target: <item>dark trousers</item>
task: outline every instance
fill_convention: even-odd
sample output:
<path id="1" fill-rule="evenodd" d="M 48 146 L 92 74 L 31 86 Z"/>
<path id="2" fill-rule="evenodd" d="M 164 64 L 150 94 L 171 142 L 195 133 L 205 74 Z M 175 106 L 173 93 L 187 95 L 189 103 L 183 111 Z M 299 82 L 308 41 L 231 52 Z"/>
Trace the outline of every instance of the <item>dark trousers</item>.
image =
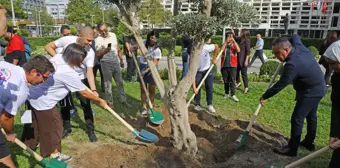
<path id="1" fill-rule="evenodd" d="M 235 67 L 224 67 L 220 69 L 223 77 L 224 84 L 225 94 L 229 94 L 229 89 L 230 91 L 231 96 L 235 95 L 236 82 L 236 78 L 237 68 Z"/>
<path id="2" fill-rule="evenodd" d="M 81 105 L 82 108 L 84 113 L 84 117 L 88 133 L 89 132 L 93 132 L 94 130 L 94 121 L 91 107 L 90 100 L 87 99 L 83 97 L 78 93 L 76 93 L 77 96 L 80 101 Z M 68 102 L 70 102 L 67 100 L 70 93 L 66 98 L 64 106 L 61 106 L 61 111 L 63 122 L 64 129 L 69 129 L 71 128 L 70 119 L 70 109 L 72 108 Z M 82 81 L 88 88 L 89 86 L 89 84 L 87 79 L 83 79 Z"/>
<path id="3" fill-rule="evenodd" d="M 339 148 L 337 149 L 336 149 L 333 151 L 332 158 L 329 164 L 329 168 L 339 168 L 340 166 L 340 148 Z"/>
<path id="4" fill-rule="evenodd" d="M 250 67 L 252 65 L 257 57 L 259 57 L 263 65 L 264 61 L 265 63 L 263 55 L 263 50 L 256 50 L 253 56 L 249 65 Z"/>
<path id="5" fill-rule="evenodd" d="M 236 78 L 236 82 L 239 83 L 241 82 L 240 78 L 240 74 L 241 72 L 243 83 L 244 83 L 244 87 L 247 88 L 248 88 L 248 80 L 247 71 L 247 67 L 238 67 L 237 70 Z"/>
<path id="6" fill-rule="evenodd" d="M 132 57 L 126 56 L 127 66 L 127 73 L 126 80 L 130 80 L 128 81 L 132 80 L 133 76 L 134 78 L 136 74 L 136 66 L 134 61 Z M 135 57 L 134 54 L 133 57 Z"/>
<path id="7" fill-rule="evenodd" d="M 104 84 L 103 75 L 102 71 L 101 66 L 100 64 L 95 64 L 95 66 L 93 68 L 94 77 L 96 78 L 98 70 L 99 70 L 100 73 L 101 85 L 102 92 L 104 92 L 104 87 L 105 89 Z"/>
<path id="8" fill-rule="evenodd" d="M 325 72 L 324 78 L 327 85 L 328 83 L 329 85 L 330 80 L 329 80 L 331 76 L 333 70 L 330 66 L 326 61 L 323 61 L 322 64 L 324 67 L 326 71 Z"/>
<path id="9" fill-rule="evenodd" d="M 316 136 L 317 122 L 317 111 L 319 103 L 321 99 L 322 98 L 305 98 L 301 99 L 298 99 L 295 106 L 294 111 L 291 118 L 291 138 L 289 142 L 289 145 L 292 151 L 297 153 L 300 142 L 302 132 L 303 128 L 304 120 L 306 117 L 307 123 L 307 133 L 305 137 L 305 142 L 308 144 L 312 144 L 314 141 Z"/>
<path id="10" fill-rule="evenodd" d="M 181 76 L 182 80 L 186 75 L 188 71 L 188 58 L 189 60 L 188 56 L 189 58 L 188 50 L 187 48 L 183 48 L 182 51 L 182 64 L 183 68 L 182 73 L 182 78 Z"/>
<path id="11" fill-rule="evenodd" d="M 205 84 L 206 96 L 207 105 L 212 105 L 213 97 L 213 81 L 214 75 L 212 71 L 211 71 L 207 77 L 204 83 Z M 207 72 L 207 70 L 205 71 L 201 71 L 203 72 L 198 71 L 196 75 L 196 85 L 198 88 L 199 83 L 200 83 Z M 201 97 L 201 89 L 199 89 L 199 91 L 197 95 L 196 95 L 194 99 L 195 101 L 195 105 L 200 105 Z"/>

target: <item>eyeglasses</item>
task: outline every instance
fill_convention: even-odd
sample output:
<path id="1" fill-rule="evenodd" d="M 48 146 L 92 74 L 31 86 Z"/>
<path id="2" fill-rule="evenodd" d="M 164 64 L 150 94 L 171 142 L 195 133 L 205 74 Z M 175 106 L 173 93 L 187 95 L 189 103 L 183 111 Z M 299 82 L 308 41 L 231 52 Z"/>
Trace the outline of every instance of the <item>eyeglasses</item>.
<path id="1" fill-rule="evenodd" d="M 49 77 L 53 76 L 53 73 L 50 73 L 50 75 L 46 76 L 43 74 L 39 72 L 38 73 L 37 72 L 38 76 L 42 76 L 43 80 L 46 81 Z"/>

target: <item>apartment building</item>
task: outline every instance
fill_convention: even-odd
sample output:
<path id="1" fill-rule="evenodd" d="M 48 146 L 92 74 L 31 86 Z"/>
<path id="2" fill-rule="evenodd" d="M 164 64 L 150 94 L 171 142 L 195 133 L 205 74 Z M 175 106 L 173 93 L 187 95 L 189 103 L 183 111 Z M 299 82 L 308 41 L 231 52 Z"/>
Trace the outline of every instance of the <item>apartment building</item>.
<path id="1" fill-rule="evenodd" d="M 56 20 L 64 20 L 66 15 L 65 16 L 65 11 L 69 2 L 69 0 L 46 0 L 46 4 L 47 12 Z"/>
<path id="2" fill-rule="evenodd" d="M 33 18 L 33 13 L 35 9 L 40 9 L 45 8 L 45 0 L 22 0 L 22 6 L 23 10 L 27 13 L 28 17 L 28 20 L 35 20 L 35 18 Z"/>

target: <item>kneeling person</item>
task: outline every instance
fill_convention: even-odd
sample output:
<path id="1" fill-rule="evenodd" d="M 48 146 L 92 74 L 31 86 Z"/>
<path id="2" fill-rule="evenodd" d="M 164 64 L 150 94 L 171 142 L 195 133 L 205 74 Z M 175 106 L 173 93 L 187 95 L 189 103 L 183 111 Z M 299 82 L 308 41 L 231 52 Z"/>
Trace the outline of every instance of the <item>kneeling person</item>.
<path id="1" fill-rule="evenodd" d="M 28 84 L 36 85 L 45 81 L 48 76 L 55 70 L 53 66 L 49 60 L 43 56 L 36 56 L 26 63 L 21 67 L 8 63 L 4 61 L 0 61 L 0 123 L 1 127 L 5 130 L 6 136 L 0 133 L 0 162 L 10 167 L 10 168 L 14 168 L 15 166 L 11 159 L 10 154 L 9 148 L 5 141 L 5 137 L 9 141 L 14 142 L 16 135 L 14 132 L 14 117 L 21 106 L 26 100 L 28 96 L 29 92 Z"/>

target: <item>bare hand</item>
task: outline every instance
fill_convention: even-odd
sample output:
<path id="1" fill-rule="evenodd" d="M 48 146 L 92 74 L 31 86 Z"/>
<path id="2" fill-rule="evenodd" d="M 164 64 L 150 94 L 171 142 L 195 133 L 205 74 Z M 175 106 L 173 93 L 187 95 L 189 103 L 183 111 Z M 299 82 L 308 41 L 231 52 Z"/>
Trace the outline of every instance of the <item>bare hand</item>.
<path id="1" fill-rule="evenodd" d="M 199 91 L 200 90 L 196 88 L 195 90 L 194 88 L 194 94 L 197 95 Z"/>
<path id="2" fill-rule="evenodd" d="M 12 135 L 6 134 L 5 137 L 7 141 L 14 143 L 16 138 L 16 134 L 10 134 Z"/>
<path id="3" fill-rule="evenodd" d="M 329 147 L 332 149 L 336 149 L 340 147 L 340 144 L 336 145 L 335 142 L 336 142 L 340 139 L 334 137 L 330 137 L 329 143 Z"/>
<path id="4" fill-rule="evenodd" d="M 106 49 L 105 47 L 105 53 L 107 53 L 111 51 L 111 47 L 107 47 Z"/>
<path id="5" fill-rule="evenodd" d="M 214 64 L 218 63 L 217 62 L 216 58 L 215 60 L 212 60 L 213 65 Z"/>
<path id="6" fill-rule="evenodd" d="M 262 97 L 260 99 L 260 103 L 263 107 L 264 105 L 264 104 L 267 100 Z"/>
<path id="7" fill-rule="evenodd" d="M 97 91 L 93 91 L 93 95 L 97 97 L 99 97 L 99 93 L 98 95 Z"/>
<path id="8" fill-rule="evenodd" d="M 123 60 L 121 60 L 120 65 L 121 68 L 124 68 L 124 64 Z"/>
<path id="9" fill-rule="evenodd" d="M 247 60 L 244 64 L 245 68 L 246 67 L 250 64 L 249 63 Z"/>
<path id="10" fill-rule="evenodd" d="M 106 101 L 102 99 L 100 99 L 99 104 L 101 107 L 105 109 L 108 105 Z"/>

